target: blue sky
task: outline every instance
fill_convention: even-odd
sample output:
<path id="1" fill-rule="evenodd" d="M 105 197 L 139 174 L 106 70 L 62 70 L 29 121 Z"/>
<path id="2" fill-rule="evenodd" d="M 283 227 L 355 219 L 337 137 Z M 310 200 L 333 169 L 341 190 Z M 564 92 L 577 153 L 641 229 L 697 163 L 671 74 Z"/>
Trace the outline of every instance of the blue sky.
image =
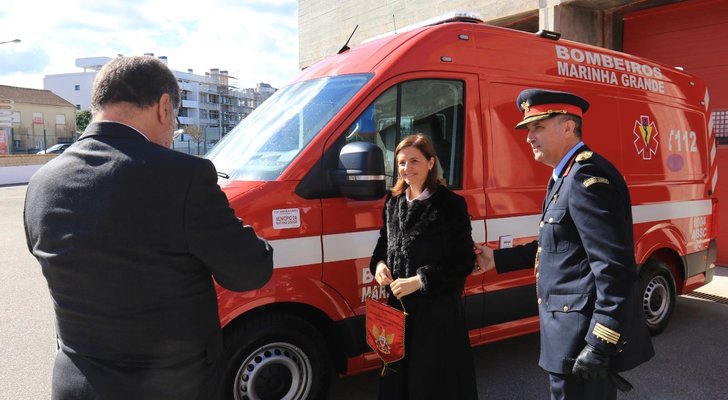
<path id="1" fill-rule="evenodd" d="M 298 73 L 298 0 L 204 0 L 199 2 L 158 0 L 62 0 L 41 2 L 30 0 L 4 0 L 0 12 L 0 41 L 21 39 L 21 43 L 8 43 L 0 45 L 0 84 L 43 89 L 43 75 L 82 72 L 75 65 L 76 58 L 95 57 L 114 57 L 118 55 L 140 55 L 147 53 L 168 57 L 168 65 L 172 70 L 185 71 L 190 69 L 201 75 L 213 68 L 229 71 L 238 80 L 231 83 L 239 87 L 254 87 L 257 82 L 267 82 L 276 87 L 282 87 Z"/>

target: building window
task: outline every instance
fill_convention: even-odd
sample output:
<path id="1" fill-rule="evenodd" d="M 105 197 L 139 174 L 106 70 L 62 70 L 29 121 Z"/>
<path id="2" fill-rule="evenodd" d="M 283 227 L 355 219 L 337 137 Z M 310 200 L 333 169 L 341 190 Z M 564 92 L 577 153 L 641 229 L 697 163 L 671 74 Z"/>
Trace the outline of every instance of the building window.
<path id="1" fill-rule="evenodd" d="M 716 136 L 716 140 L 718 144 L 724 145 L 728 145 L 728 110 L 717 110 L 712 113 L 713 121 L 713 128 L 715 132 Z"/>
<path id="2" fill-rule="evenodd" d="M 76 104 L 76 110 L 81 110 L 81 106 L 80 104 Z"/>
<path id="3" fill-rule="evenodd" d="M 74 88 L 75 91 L 79 91 L 80 89 L 80 85 L 75 85 Z"/>

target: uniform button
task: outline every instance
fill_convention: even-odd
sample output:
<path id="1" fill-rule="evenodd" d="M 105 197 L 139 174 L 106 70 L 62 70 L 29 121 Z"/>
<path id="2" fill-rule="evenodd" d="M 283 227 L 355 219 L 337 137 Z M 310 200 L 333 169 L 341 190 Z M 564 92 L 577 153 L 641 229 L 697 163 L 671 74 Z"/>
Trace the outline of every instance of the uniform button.
<path id="1" fill-rule="evenodd" d="M 537 280 L 539 276 L 539 274 L 537 271 L 535 275 L 536 277 Z"/>
<path id="2" fill-rule="evenodd" d="M 568 305 L 564 305 L 566 306 L 563 306 L 563 311 L 566 312 L 569 310 L 569 306 Z"/>
<path id="3" fill-rule="evenodd" d="M 545 226 L 544 225 L 544 223 L 542 220 L 539 225 L 541 227 Z"/>
<path id="4" fill-rule="evenodd" d="M 549 218 L 548 222 L 551 223 L 553 223 L 553 217 Z"/>
<path id="5" fill-rule="evenodd" d="M 542 299 L 540 298 L 539 299 L 538 297 L 537 302 L 539 305 L 542 303 Z"/>

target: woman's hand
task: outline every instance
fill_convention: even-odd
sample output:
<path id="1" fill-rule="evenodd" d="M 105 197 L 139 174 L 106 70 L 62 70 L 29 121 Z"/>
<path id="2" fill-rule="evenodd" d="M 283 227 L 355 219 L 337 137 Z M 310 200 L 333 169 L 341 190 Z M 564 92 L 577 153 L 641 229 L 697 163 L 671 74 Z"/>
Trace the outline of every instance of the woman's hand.
<path id="1" fill-rule="evenodd" d="M 476 263 L 471 275 L 479 275 L 489 271 L 495 268 L 493 250 L 488 247 L 485 243 L 481 244 L 474 244 L 474 248 L 476 255 Z"/>
<path id="2" fill-rule="evenodd" d="M 377 266 L 374 278 L 380 286 L 385 286 L 390 285 L 393 281 L 390 270 L 384 262 L 380 261 Z"/>
<path id="3" fill-rule="evenodd" d="M 418 290 L 422 288 L 422 283 L 418 274 L 414 276 L 409 278 L 400 278 L 395 280 L 390 284 L 390 288 L 397 299 L 401 299 L 401 298 Z"/>

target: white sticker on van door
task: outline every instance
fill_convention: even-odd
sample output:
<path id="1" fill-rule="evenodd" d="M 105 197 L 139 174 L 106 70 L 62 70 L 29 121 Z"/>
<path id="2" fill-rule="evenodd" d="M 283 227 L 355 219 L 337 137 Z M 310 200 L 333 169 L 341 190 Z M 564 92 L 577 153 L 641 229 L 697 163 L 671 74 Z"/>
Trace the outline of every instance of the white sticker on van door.
<path id="1" fill-rule="evenodd" d="M 296 228 L 300 227 L 300 210 L 297 208 L 292 208 L 290 209 L 284 209 L 272 210 L 273 229 L 285 229 Z"/>

